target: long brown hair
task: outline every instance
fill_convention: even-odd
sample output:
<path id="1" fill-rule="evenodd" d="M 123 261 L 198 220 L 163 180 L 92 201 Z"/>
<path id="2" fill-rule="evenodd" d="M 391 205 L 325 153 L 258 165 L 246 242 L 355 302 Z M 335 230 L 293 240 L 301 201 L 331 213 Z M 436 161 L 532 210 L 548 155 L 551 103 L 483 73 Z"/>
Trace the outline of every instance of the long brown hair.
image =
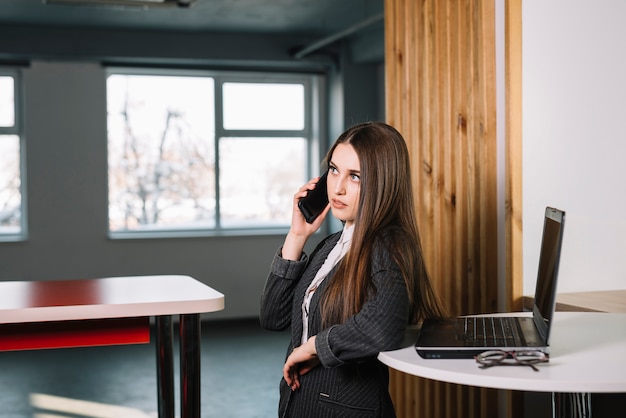
<path id="1" fill-rule="evenodd" d="M 370 280 L 373 249 L 375 243 L 383 243 L 401 271 L 408 293 L 411 309 L 410 323 L 416 323 L 427 317 L 444 317 L 443 311 L 431 285 L 423 258 L 414 205 L 409 158 L 405 141 L 396 129 L 384 123 L 368 122 L 351 127 L 339 137 L 326 156 L 325 162 L 329 163 L 337 144 L 351 144 L 358 156 L 360 164 L 361 183 L 358 212 L 355 221 L 355 227 L 349 251 L 340 263 L 325 290 L 321 304 L 323 322 L 325 326 L 343 322 L 360 310 L 374 289 Z"/>

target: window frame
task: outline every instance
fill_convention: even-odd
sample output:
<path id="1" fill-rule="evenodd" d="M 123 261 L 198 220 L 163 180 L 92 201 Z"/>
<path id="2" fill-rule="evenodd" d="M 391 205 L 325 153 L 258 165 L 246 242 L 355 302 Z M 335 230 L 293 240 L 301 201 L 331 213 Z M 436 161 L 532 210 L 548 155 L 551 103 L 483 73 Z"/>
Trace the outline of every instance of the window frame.
<path id="1" fill-rule="evenodd" d="M 239 71 L 158 68 L 116 67 L 107 67 L 105 73 L 105 83 L 110 75 L 128 75 L 198 77 L 211 77 L 214 81 L 214 112 L 215 126 L 214 141 L 215 165 L 215 226 L 211 228 L 185 228 L 167 227 L 155 228 L 148 231 L 111 231 L 109 220 L 109 212 L 107 208 L 107 232 L 110 239 L 145 239 L 225 236 L 238 236 L 281 235 L 288 232 L 289 224 L 282 226 L 266 226 L 222 227 L 220 200 L 220 140 L 231 138 L 278 138 L 301 137 L 306 139 L 306 163 L 305 172 L 308 178 L 318 175 L 323 145 L 322 134 L 327 131 L 324 126 L 325 81 L 325 76 L 317 73 L 289 72 Z M 224 128 L 223 111 L 223 83 L 253 83 L 257 84 L 268 83 L 302 84 L 304 88 L 305 111 L 304 126 L 302 130 L 288 130 L 228 129 Z M 108 181 L 107 181 L 107 207 L 109 207 Z M 107 179 L 109 162 L 107 156 Z"/>
<path id="2" fill-rule="evenodd" d="M 20 187 L 21 202 L 20 203 L 20 231 L 16 233 L 0 233 L 0 242 L 18 242 L 28 240 L 28 233 L 26 181 L 26 165 L 25 142 L 23 128 L 23 96 L 22 75 L 19 68 L 0 66 L 0 76 L 8 76 L 13 78 L 14 82 L 14 122 L 13 126 L 0 126 L 0 135 L 13 135 L 18 137 L 19 149 Z"/>

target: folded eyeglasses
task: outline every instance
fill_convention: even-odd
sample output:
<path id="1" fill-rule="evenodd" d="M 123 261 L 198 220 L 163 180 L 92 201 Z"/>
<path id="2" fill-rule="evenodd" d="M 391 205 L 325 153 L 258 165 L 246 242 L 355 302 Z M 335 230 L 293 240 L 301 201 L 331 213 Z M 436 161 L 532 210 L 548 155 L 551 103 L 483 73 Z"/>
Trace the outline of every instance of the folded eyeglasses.
<path id="1" fill-rule="evenodd" d="M 548 362 L 549 358 L 548 354 L 538 350 L 514 351 L 492 350 L 490 351 L 486 351 L 475 356 L 476 362 L 480 364 L 479 368 L 487 368 L 500 365 L 514 365 L 529 366 L 535 371 L 540 371 L 535 365 L 539 363 Z"/>

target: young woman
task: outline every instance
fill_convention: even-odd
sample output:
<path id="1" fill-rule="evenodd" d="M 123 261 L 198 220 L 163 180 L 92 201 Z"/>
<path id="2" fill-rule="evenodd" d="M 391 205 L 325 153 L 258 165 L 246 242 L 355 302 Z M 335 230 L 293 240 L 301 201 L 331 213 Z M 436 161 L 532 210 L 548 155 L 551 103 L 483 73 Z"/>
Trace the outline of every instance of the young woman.
<path id="1" fill-rule="evenodd" d="M 317 186 L 318 177 L 303 185 L 294 196 L 291 228 L 275 257 L 262 295 L 260 316 L 262 327 L 273 330 L 292 330 L 280 388 L 279 417 L 342 417 L 395 417 L 388 389 L 388 368 L 376 360 L 379 352 L 399 348 L 407 326 L 429 316 L 442 317 L 442 311 L 435 297 L 424 265 L 413 200 L 408 153 L 404 139 L 394 128 L 383 123 L 365 123 L 350 128 L 337 139 L 324 160 L 328 167 L 327 190 L 330 204 L 312 224 L 307 223 L 298 208 L 297 202 Z M 309 257 L 303 251 L 306 242 L 321 225 L 329 211 L 344 224 L 343 231 L 331 235 L 322 240 Z"/>

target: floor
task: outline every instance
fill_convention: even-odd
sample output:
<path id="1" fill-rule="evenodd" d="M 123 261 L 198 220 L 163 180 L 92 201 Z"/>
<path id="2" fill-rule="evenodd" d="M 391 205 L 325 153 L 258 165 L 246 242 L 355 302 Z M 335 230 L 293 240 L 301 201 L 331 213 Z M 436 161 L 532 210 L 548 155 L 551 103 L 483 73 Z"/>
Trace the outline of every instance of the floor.
<path id="1" fill-rule="evenodd" d="M 142 418 L 157 417 L 155 338 L 150 344 L 142 345 L 81 348 L 0 353 L 0 418 Z M 238 321 L 209 321 L 202 324 L 202 378 L 202 417 L 238 418 L 273 417 L 277 415 L 278 387 L 289 334 L 265 331 L 259 327 L 257 319 Z M 178 353 L 176 339 L 175 344 L 175 359 Z M 175 368 L 178 379 L 178 362 Z M 180 404 L 177 397 L 177 411 Z"/>

